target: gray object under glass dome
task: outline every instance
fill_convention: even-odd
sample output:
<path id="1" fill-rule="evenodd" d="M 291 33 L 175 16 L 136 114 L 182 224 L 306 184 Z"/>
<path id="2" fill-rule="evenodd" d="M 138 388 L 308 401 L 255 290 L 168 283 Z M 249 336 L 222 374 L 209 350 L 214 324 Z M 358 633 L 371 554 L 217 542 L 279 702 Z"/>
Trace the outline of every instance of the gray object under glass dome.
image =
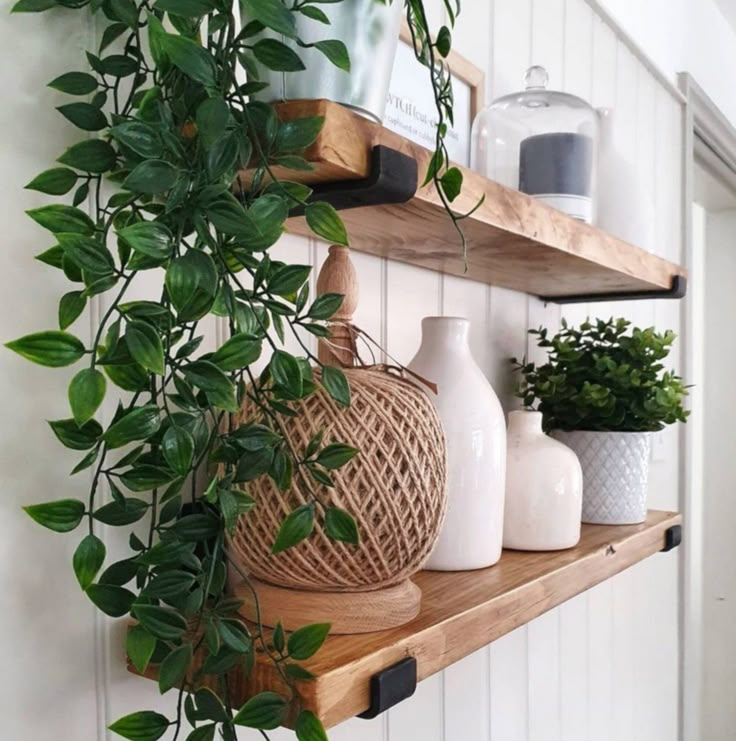
<path id="1" fill-rule="evenodd" d="M 300 13 L 295 13 L 297 36 L 309 44 L 334 39 L 342 41 L 349 51 L 351 66 L 350 72 L 339 69 L 316 48 L 301 48 L 292 40 L 268 30 L 261 33 L 255 39 L 270 37 L 289 45 L 299 56 L 307 69 L 295 72 L 276 72 L 256 63 L 256 70 L 260 81 L 268 83 L 268 88 L 252 96 L 256 100 L 267 102 L 308 99 L 327 99 L 344 105 L 378 123 L 382 121 L 397 47 L 404 4 L 398 0 L 385 4 L 372 0 L 346 0 L 340 3 L 328 2 L 318 6 L 330 18 L 330 25 L 313 20 Z M 244 9 L 243 24 L 251 20 Z"/>
<path id="2" fill-rule="evenodd" d="M 598 132 L 599 121 L 595 111 L 585 100 L 571 94 L 547 89 L 548 76 L 544 67 L 534 66 L 528 69 L 525 76 L 525 90 L 499 98 L 478 114 L 473 125 L 471 167 L 480 173 L 502 184 L 519 190 L 582 221 L 592 223 L 595 215 Z"/>

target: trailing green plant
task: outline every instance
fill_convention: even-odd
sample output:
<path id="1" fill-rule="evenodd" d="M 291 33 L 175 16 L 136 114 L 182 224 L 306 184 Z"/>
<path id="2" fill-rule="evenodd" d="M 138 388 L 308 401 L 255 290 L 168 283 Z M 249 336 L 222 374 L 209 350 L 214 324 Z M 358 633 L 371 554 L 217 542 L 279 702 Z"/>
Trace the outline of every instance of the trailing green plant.
<path id="1" fill-rule="evenodd" d="M 561 331 L 552 335 L 545 329 L 530 330 L 530 334 L 536 337 L 538 347 L 548 350 L 548 362 L 538 366 L 531 362 L 512 360 L 515 367 L 523 376 L 516 393 L 529 408 L 534 406 L 543 413 L 545 429 L 638 432 L 659 430 L 669 423 L 685 422 L 689 413 L 682 405 L 688 390 L 679 376 L 665 368 L 662 362 L 668 355 L 676 336 L 671 330 L 659 334 L 654 328 L 631 328 L 631 322 L 621 318 L 583 322 L 578 329 L 569 327 L 563 319 Z"/>
<path id="2" fill-rule="evenodd" d="M 129 659 L 139 673 L 156 663 L 161 693 L 177 688 L 178 698 L 173 718 L 153 711 L 135 712 L 111 724 L 115 734 L 137 741 L 179 738 L 189 722 L 188 741 L 233 740 L 243 727 L 261 734 L 280 726 L 293 706 L 300 741 L 318 741 L 326 736 L 319 719 L 300 707 L 293 683 L 311 677 L 300 664 L 319 649 L 330 626 L 309 624 L 286 637 L 280 626 L 271 634 L 240 619 L 240 602 L 226 593 L 226 538 L 240 516 L 257 516 L 257 503 L 248 495 L 248 482 L 269 475 L 282 491 L 298 486 L 309 500 L 285 518 L 272 548 L 276 553 L 309 538 L 318 517 L 332 539 L 357 544 L 359 533 L 352 515 L 322 503 L 331 471 L 349 462 L 359 451 L 338 440 L 325 445 L 319 433 L 302 449 L 295 449 L 283 431 L 294 405 L 322 386 L 337 405 L 350 404 L 350 389 L 342 371 L 319 366 L 304 337 L 326 337 L 326 324 L 343 299 L 333 293 L 309 301 L 310 266 L 284 263 L 270 256 L 292 208 L 302 207 L 311 230 L 324 240 L 347 245 L 348 236 L 338 213 L 327 203 L 314 200 L 309 186 L 273 176 L 272 164 L 296 171 L 311 169 L 301 154 L 318 136 L 324 120 L 314 117 L 281 123 L 271 107 L 248 99 L 263 83 L 240 74 L 255 59 L 272 70 L 303 69 L 299 55 L 281 41 L 257 38 L 265 27 L 294 39 L 297 14 L 328 23 L 318 4 L 341 0 L 241 0 L 250 22 L 241 27 L 228 0 L 18 0 L 14 12 L 83 7 L 95 14 L 100 42 L 83 69 L 62 73 L 48 84 L 71 98 L 57 110 L 85 135 L 28 184 L 29 189 L 71 200 L 31 209 L 28 216 L 50 233 L 54 243 L 36 259 L 67 277 L 73 287 L 59 299 L 58 329 L 33 333 L 7 344 L 10 349 L 35 363 L 51 367 L 81 366 L 68 385 L 69 417 L 49 422 L 59 443 L 81 455 L 71 473 L 89 476 L 88 496 L 34 504 L 25 509 L 36 522 L 58 533 L 85 529 L 73 557 L 73 570 L 87 597 L 108 616 L 134 618 L 125 642 Z M 450 85 L 434 56 L 450 52 L 450 30 L 443 27 L 432 42 L 422 2 L 407 0 L 418 56 L 430 67 L 439 109 L 438 154 L 430 171 L 449 203 L 457 194 L 459 180 L 446 159 L 444 118 L 453 111 Z M 272 661 L 289 692 L 256 694 L 238 708 L 229 694 L 227 676 L 233 669 L 249 673 L 258 654 Z M 111 563 L 98 526 L 129 528 L 129 553 Z M 213 315 L 227 323 L 231 337 L 215 351 L 203 350 L 204 320 Z M 101 318 L 90 343 L 68 330 L 94 301 Z M 349 50 L 337 39 L 318 47 L 335 65 L 349 70 Z M 257 416 L 235 427 L 234 418 L 246 396 L 258 408 Z M 158 285 L 156 295 L 140 299 L 141 286 Z M 301 348 L 297 355 L 283 348 L 288 337 Z M 452 21 L 460 7 L 445 1 Z M 250 176 L 239 180 L 236 174 L 246 167 Z"/>

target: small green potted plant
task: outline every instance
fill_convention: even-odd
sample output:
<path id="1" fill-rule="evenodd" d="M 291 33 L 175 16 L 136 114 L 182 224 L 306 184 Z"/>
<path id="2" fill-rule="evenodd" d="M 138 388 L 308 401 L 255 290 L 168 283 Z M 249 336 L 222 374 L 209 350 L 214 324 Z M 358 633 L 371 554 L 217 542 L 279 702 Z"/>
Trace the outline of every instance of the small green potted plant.
<path id="1" fill-rule="evenodd" d="M 688 390 L 681 378 L 663 365 L 676 337 L 671 330 L 659 334 L 654 328 L 632 328 L 630 321 L 620 318 L 583 322 L 578 329 L 569 327 L 563 319 L 561 331 L 552 336 L 547 329 L 530 330 L 540 348 L 547 350 L 549 357 L 545 364 L 512 361 L 523 378 L 516 391 L 527 407 L 535 407 L 544 414 L 544 428 L 576 452 L 581 462 L 584 482 L 582 521 L 589 524 L 632 524 L 644 521 L 647 510 L 647 486 L 652 433 L 676 422 L 685 422 L 689 413 L 682 405 Z"/>

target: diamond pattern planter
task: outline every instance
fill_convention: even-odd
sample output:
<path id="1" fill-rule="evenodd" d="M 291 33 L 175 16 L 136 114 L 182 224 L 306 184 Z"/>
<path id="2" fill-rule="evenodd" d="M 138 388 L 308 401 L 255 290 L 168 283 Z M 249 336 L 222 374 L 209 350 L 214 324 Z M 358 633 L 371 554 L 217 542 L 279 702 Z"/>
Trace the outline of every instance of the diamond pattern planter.
<path id="1" fill-rule="evenodd" d="M 648 476 L 651 442 L 651 433 L 639 432 L 554 431 L 551 435 L 571 448 L 578 456 L 583 472 L 583 504 L 582 519 L 584 523 L 614 525 L 635 524 L 645 521 L 647 510 Z"/>

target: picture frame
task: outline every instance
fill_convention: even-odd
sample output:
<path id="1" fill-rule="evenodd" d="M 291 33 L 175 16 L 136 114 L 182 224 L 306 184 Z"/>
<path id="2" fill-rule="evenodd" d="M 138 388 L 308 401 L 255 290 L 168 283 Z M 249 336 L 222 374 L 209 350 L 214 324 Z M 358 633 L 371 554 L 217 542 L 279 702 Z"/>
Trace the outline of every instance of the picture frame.
<path id="1" fill-rule="evenodd" d="M 437 116 L 427 70 L 415 59 L 410 29 L 405 21 L 401 27 L 398 47 L 389 90 L 383 126 L 429 149 L 433 149 Z M 472 124 L 477 114 L 485 106 L 485 73 L 456 50 L 451 50 L 445 61 L 451 72 L 455 102 L 453 108 L 455 124 L 448 132 L 446 143 L 451 161 L 464 166 L 470 166 L 470 139 Z"/>

